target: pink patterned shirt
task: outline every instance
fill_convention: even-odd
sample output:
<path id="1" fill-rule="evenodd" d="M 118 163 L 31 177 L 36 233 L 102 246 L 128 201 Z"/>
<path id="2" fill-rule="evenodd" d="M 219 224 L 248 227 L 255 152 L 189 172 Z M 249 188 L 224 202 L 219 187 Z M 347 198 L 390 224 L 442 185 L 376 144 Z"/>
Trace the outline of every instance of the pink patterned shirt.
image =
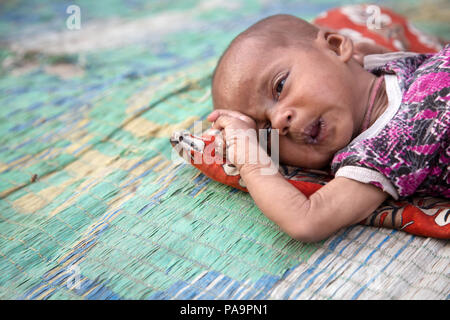
<path id="1" fill-rule="evenodd" d="M 396 199 L 403 198 L 413 195 L 425 195 L 450 198 L 450 60 L 450 46 L 448 45 L 436 54 L 417 54 L 391 61 L 381 67 L 371 70 L 374 74 L 385 77 L 386 89 L 389 102 L 386 110 L 372 126 L 358 136 L 347 146 L 336 153 L 332 161 L 331 168 L 333 174 L 372 184 L 382 189 Z"/>

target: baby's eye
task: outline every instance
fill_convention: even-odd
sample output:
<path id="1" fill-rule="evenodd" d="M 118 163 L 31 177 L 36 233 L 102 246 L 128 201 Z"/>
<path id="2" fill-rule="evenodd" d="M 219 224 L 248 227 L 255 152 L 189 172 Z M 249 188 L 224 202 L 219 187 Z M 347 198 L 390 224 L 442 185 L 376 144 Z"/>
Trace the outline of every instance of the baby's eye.
<path id="1" fill-rule="evenodd" d="M 275 99 L 278 100 L 281 94 L 285 83 L 288 75 L 286 75 L 282 77 L 277 81 L 276 82 L 274 86 L 274 92 L 273 94 Z"/>
<path id="2" fill-rule="evenodd" d="M 279 82 L 278 82 L 277 86 L 276 91 L 278 95 L 278 97 L 281 93 L 283 89 L 284 84 L 286 79 L 283 79 Z"/>

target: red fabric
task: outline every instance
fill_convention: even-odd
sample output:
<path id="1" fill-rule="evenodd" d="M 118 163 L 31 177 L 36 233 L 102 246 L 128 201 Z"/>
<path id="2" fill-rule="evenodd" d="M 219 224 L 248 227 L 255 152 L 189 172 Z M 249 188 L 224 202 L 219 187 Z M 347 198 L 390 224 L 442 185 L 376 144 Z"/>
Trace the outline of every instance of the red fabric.
<path id="1" fill-rule="evenodd" d="M 369 5 L 353 5 L 333 9 L 326 12 L 315 19 L 313 24 L 335 30 L 339 32 L 345 29 L 356 31 L 364 38 L 373 40 L 375 43 L 393 51 L 408 51 L 420 53 L 430 53 L 439 51 L 442 47 L 437 38 L 424 33 L 411 26 L 406 18 L 386 8 L 378 6 L 380 14 L 373 10 L 366 11 Z"/>

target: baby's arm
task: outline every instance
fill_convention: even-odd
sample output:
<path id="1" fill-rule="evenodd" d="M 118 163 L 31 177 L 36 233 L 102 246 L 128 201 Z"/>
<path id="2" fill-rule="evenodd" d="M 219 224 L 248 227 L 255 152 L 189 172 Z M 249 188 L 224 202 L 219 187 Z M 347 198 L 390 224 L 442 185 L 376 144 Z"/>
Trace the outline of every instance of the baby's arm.
<path id="1" fill-rule="evenodd" d="M 255 164 L 248 164 L 249 157 L 247 153 L 238 149 L 237 141 L 242 138 L 236 129 L 255 129 L 255 122 L 248 117 L 236 111 L 216 110 L 207 118 L 211 121 L 215 121 L 213 128 L 225 131 L 225 139 L 228 146 L 227 158 L 238 167 L 242 178 L 245 182 L 248 190 L 257 205 L 266 216 L 280 226 L 282 230 L 297 240 L 312 242 L 324 239 L 343 227 L 358 223 L 367 217 L 388 197 L 386 193 L 374 186 L 342 177 L 335 178 L 317 191 L 308 198 L 292 185 L 277 171 L 273 175 L 262 174 L 262 169 L 268 169 L 270 164 L 265 165 L 261 163 L 272 163 L 269 156 L 257 143 L 253 147 L 258 149 L 260 163 Z M 247 147 L 254 142 L 247 141 Z"/>
<path id="2" fill-rule="evenodd" d="M 343 227 L 358 223 L 368 216 L 387 198 L 387 194 L 374 186 L 342 177 L 335 178 L 317 191 L 308 198 L 288 182 L 281 174 L 271 175 L 260 175 L 260 165 L 245 165 L 240 169 L 241 176 L 245 182 L 249 191 L 255 202 L 264 214 L 270 219 L 279 225 L 281 229 L 295 239 L 303 241 L 318 241 L 327 237 Z"/>

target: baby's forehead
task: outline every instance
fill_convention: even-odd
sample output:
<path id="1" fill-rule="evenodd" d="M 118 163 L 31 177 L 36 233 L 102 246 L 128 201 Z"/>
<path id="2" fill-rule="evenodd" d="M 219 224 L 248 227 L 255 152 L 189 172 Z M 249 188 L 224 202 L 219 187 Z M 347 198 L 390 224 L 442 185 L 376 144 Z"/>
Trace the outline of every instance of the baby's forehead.
<path id="1" fill-rule="evenodd" d="M 240 111 L 244 111 L 248 105 L 252 104 L 258 89 L 261 85 L 267 63 L 265 57 L 266 55 L 261 54 L 261 49 L 249 44 L 242 47 L 229 53 L 222 62 L 213 85 L 213 100 L 216 108 L 225 108 Z"/>
<path id="2" fill-rule="evenodd" d="M 245 104 L 250 103 L 250 95 L 254 95 L 263 84 L 264 86 L 266 76 L 271 70 L 270 66 L 276 61 L 274 60 L 287 59 L 281 51 L 281 48 L 275 44 L 269 37 L 247 37 L 234 44 L 223 56 L 216 71 L 213 87 L 213 101 L 216 101 L 218 105 L 229 104 Z"/>
<path id="3" fill-rule="evenodd" d="M 237 54 L 247 53 L 251 55 L 256 54 L 262 56 L 269 54 L 269 52 L 277 48 L 281 47 L 286 46 L 289 39 L 286 39 L 286 36 L 280 37 L 282 36 L 276 34 L 270 33 L 266 33 L 257 35 L 241 36 L 237 41 L 232 43 L 232 44 L 228 50 L 231 56 Z"/>
<path id="4" fill-rule="evenodd" d="M 247 74 L 247 76 L 258 76 L 257 72 L 264 70 L 274 54 L 278 49 L 276 45 L 268 38 L 250 37 L 233 46 L 227 53 L 222 62 L 221 70 L 226 74 L 230 74 L 231 73 L 235 75 L 242 74 Z M 247 73 L 252 71 L 251 75 Z"/>
<path id="5" fill-rule="evenodd" d="M 236 83 L 240 82 L 250 77 L 251 78 L 257 76 L 263 69 L 269 57 L 271 49 L 270 44 L 263 41 L 260 39 L 250 38 L 242 41 L 230 48 L 222 60 L 218 72 L 221 76 L 222 81 L 228 82 L 229 81 Z"/>

